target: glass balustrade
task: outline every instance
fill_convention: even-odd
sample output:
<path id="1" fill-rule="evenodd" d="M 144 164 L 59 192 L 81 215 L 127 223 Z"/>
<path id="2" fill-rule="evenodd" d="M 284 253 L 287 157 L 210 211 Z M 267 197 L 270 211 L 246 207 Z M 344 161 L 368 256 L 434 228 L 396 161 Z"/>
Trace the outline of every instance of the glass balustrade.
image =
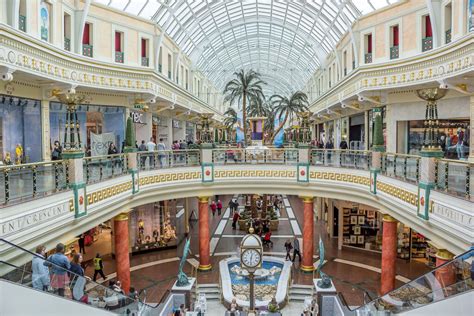
<path id="1" fill-rule="evenodd" d="M 112 178 L 123 175 L 128 173 L 127 169 L 126 156 L 125 154 L 115 154 L 113 155 L 98 156 L 92 157 L 87 157 L 83 159 L 83 164 L 85 179 L 87 184 L 95 183 Z"/>
<path id="2" fill-rule="evenodd" d="M 436 185 L 435 189 L 442 192 L 465 198 L 472 201 L 474 196 L 473 187 L 471 184 L 474 179 L 473 168 L 473 164 L 465 161 L 442 159 L 438 159 L 436 167 Z"/>
<path id="3" fill-rule="evenodd" d="M 137 156 L 139 166 L 140 170 L 151 170 L 169 168 L 177 167 L 194 166 L 199 166 L 201 163 L 201 154 L 200 150 L 188 149 L 190 150 L 171 150 L 148 152 L 139 152 Z"/>
<path id="4" fill-rule="evenodd" d="M 233 148 L 224 148 L 213 150 L 212 161 L 215 165 L 234 164 L 283 164 L 294 165 L 299 162 L 299 154 L 297 149 L 269 148 L 271 149 L 255 149 Z"/>

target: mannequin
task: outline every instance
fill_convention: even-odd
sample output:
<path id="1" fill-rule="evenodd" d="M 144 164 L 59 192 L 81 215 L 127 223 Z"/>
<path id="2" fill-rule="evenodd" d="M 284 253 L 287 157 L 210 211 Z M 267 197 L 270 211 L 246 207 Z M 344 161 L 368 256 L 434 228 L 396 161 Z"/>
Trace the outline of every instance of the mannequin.
<path id="1" fill-rule="evenodd" d="M 458 159 L 463 159 L 463 147 L 464 133 L 461 127 L 460 126 L 457 130 L 456 137 L 457 135 L 456 151 Z"/>

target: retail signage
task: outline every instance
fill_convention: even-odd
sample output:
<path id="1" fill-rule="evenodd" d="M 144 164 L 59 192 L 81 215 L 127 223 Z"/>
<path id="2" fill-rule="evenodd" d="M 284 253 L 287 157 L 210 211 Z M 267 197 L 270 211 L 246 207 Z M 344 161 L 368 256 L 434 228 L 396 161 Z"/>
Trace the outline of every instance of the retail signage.
<path id="1" fill-rule="evenodd" d="M 462 211 L 454 209 L 450 207 L 434 202 L 432 208 L 432 214 L 438 216 L 451 222 L 459 225 L 469 229 L 474 229 L 474 218 L 472 215 L 463 213 Z"/>
<path id="2" fill-rule="evenodd" d="M 24 215 L 20 217 L 12 219 L 1 224 L 2 236 L 5 237 L 11 234 L 16 233 L 34 226 L 36 227 L 41 224 L 45 223 L 51 220 L 59 217 L 69 212 L 69 202 L 64 202 L 64 203 L 46 208 L 37 211 L 29 214 Z"/>
<path id="3" fill-rule="evenodd" d="M 107 155 L 108 153 L 108 149 L 111 143 L 115 143 L 115 137 L 114 133 L 108 133 L 96 134 L 91 132 L 90 134 L 91 144 L 91 156 L 96 156 Z"/>
<path id="4" fill-rule="evenodd" d="M 133 123 L 146 125 L 144 114 L 144 113 L 133 111 L 131 113 L 130 111 L 130 116 L 132 119 Z"/>
<path id="5" fill-rule="evenodd" d="M 180 128 L 180 121 L 176 120 L 171 121 L 173 122 L 172 125 L 173 123 L 173 128 Z"/>

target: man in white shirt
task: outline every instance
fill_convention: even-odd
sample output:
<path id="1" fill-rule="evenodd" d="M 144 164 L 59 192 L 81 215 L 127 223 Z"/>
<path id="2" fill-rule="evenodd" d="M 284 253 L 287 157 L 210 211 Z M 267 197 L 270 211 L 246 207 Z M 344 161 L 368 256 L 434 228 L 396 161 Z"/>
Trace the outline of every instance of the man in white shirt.
<path id="1" fill-rule="evenodd" d="M 154 142 L 154 141 L 153 137 L 151 137 L 149 142 L 146 145 L 148 152 L 151 152 L 149 158 L 149 164 L 150 168 L 153 168 L 155 163 L 154 156 L 153 152 L 156 150 L 156 145 Z"/>
<path id="2" fill-rule="evenodd" d="M 163 152 L 166 150 L 166 146 L 163 140 L 163 138 L 160 138 L 160 141 L 157 146 L 158 152 L 158 156 L 160 163 L 160 167 L 163 168 L 163 162 L 166 154 Z"/>

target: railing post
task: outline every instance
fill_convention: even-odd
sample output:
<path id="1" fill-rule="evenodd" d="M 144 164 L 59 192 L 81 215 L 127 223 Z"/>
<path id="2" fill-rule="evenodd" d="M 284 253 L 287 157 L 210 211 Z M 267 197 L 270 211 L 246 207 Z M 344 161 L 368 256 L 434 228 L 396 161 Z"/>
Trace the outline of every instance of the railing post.
<path id="1" fill-rule="evenodd" d="M 377 194 L 377 175 L 380 173 L 382 165 L 382 157 L 385 150 L 383 135 L 383 127 L 382 108 L 378 107 L 373 109 L 374 128 L 373 133 L 374 133 L 372 151 L 372 166 L 370 169 L 370 186 L 369 188 L 371 193 Z"/>
<path id="2" fill-rule="evenodd" d="M 73 189 L 74 195 L 74 203 L 75 217 L 78 218 L 87 215 L 87 205 L 86 184 L 84 181 L 83 166 L 84 158 L 84 153 L 79 150 L 72 150 L 70 151 L 64 151 L 63 156 L 66 166 L 66 181 L 68 186 Z"/>
<path id="3" fill-rule="evenodd" d="M 214 174 L 213 151 L 213 147 L 212 143 L 202 143 L 200 147 L 201 155 L 201 168 L 202 176 L 201 178 L 203 183 L 209 182 L 213 182 L 214 180 Z"/>
<path id="4" fill-rule="evenodd" d="M 8 203 L 10 198 L 9 181 L 9 171 L 8 169 L 4 169 L 4 188 L 5 204 L 7 204 Z"/>
<path id="5" fill-rule="evenodd" d="M 35 165 L 33 166 L 32 167 L 32 193 L 33 197 L 35 197 L 37 193 L 37 166 Z"/>
<path id="6" fill-rule="evenodd" d="M 312 148 L 311 145 L 307 144 L 300 144 L 302 143 L 298 144 L 297 155 L 296 171 L 297 173 L 297 181 L 305 183 L 309 182 L 309 167 L 311 159 L 311 152 Z"/>

